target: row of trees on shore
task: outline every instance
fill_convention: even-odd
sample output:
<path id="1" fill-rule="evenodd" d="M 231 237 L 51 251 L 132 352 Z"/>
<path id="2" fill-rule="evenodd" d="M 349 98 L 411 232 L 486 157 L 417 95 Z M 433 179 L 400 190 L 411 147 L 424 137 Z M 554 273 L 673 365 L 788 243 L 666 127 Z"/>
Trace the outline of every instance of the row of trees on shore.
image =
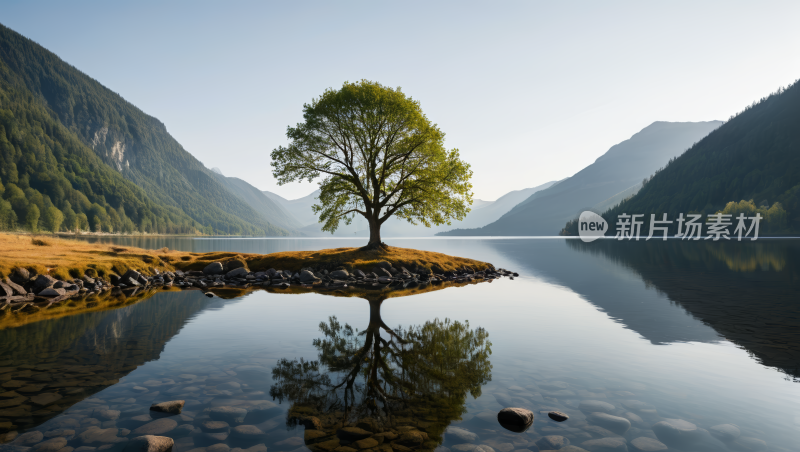
<path id="1" fill-rule="evenodd" d="M 22 230 L 33 232 L 95 232 L 118 233 L 184 233 L 213 232 L 199 230 L 156 217 L 143 216 L 137 225 L 126 213 L 123 205 L 116 209 L 109 205 L 103 206 L 97 203 L 92 203 L 85 199 L 80 199 L 74 209 L 69 200 L 63 200 L 58 208 L 48 195 L 44 195 L 35 189 L 28 187 L 24 190 L 14 183 L 3 184 L 0 179 L 0 229 L 9 231 Z"/>
<path id="2" fill-rule="evenodd" d="M 31 99 L 7 86 L 0 85 L 0 230 L 48 231 L 52 232 L 81 231 L 127 233 L 161 233 L 190 234 L 215 232 L 194 221 L 176 207 L 155 204 L 134 184 L 122 178 L 53 118 L 46 109 L 38 105 Z"/>

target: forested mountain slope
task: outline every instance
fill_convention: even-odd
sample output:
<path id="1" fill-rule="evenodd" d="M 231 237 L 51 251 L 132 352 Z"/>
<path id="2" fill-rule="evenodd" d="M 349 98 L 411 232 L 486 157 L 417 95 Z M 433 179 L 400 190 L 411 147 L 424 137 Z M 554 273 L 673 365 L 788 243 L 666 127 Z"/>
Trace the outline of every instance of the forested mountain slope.
<path id="1" fill-rule="evenodd" d="M 603 214 L 613 231 L 619 213 L 645 214 L 646 224 L 644 230 L 649 230 L 649 214 L 653 213 L 659 216 L 666 212 L 673 221 L 681 213 L 699 213 L 705 215 L 721 211 L 730 213 L 763 211 L 762 217 L 770 216 L 771 224 L 765 224 L 761 231 L 800 233 L 800 81 L 785 89 L 781 89 L 747 108 L 710 134 L 654 175 L 635 196 Z M 573 224 L 570 229 L 577 235 L 577 227 Z"/>
<path id="2" fill-rule="evenodd" d="M 4 85 L 34 105 L 42 106 L 68 131 L 87 147 L 91 148 L 101 161 L 143 189 L 153 203 L 177 209 L 215 233 L 259 235 L 284 235 L 288 232 L 264 220 L 259 213 L 224 187 L 202 164 L 190 154 L 168 133 L 163 123 L 141 111 L 118 95 L 32 41 L 0 24 L 0 76 Z"/>
<path id="3" fill-rule="evenodd" d="M 30 92 L 21 92 L 10 87 L 2 75 L 7 69 L 0 59 L 0 229 L 48 230 L 53 231 L 78 229 L 109 232 L 131 232 L 135 230 L 153 232 L 193 234 L 203 227 L 179 209 L 155 202 L 139 187 L 108 166 L 73 133 L 52 116 L 51 111 L 36 101 Z"/>
<path id="4" fill-rule="evenodd" d="M 496 221 L 482 228 L 453 230 L 439 235 L 556 236 L 567 221 L 576 217 L 581 211 L 602 203 L 620 193 L 633 188 L 643 180 L 668 163 L 670 159 L 680 154 L 720 125 L 721 121 L 697 122 L 664 122 L 658 121 L 634 134 L 631 138 L 613 146 L 593 163 L 571 177 L 564 180 L 547 189 L 538 192 L 516 206 Z"/>

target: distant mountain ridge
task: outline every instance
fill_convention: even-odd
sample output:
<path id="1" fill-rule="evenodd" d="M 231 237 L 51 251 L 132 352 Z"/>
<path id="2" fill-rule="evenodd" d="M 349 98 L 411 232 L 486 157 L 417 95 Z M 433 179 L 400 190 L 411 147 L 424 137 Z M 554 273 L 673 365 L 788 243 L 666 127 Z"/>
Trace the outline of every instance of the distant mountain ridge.
<path id="1" fill-rule="evenodd" d="M 478 229 L 459 229 L 443 232 L 436 235 L 463 236 L 475 235 L 520 236 L 557 236 L 566 222 L 576 217 L 581 211 L 602 205 L 621 201 L 626 192 L 635 192 L 637 184 L 668 163 L 670 159 L 679 155 L 710 132 L 721 125 L 722 121 L 694 122 L 659 122 L 652 124 L 635 134 L 631 138 L 613 146 L 593 163 L 574 175 L 547 189 L 537 192 L 521 202 L 493 223 Z"/>
<path id="2" fill-rule="evenodd" d="M 216 173 L 217 179 L 230 191 L 246 202 L 248 205 L 261 215 L 263 219 L 289 231 L 292 231 L 302 227 L 301 223 L 279 203 L 275 201 L 247 182 L 238 178 L 224 176 L 218 168 L 211 169 Z"/>
<path id="3" fill-rule="evenodd" d="M 262 193 L 283 207 L 299 223 L 301 228 L 317 223 L 317 217 L 312 211 L 311 206 L 316 202 L 316 198 L 319 194 L 319 190 L 316 190 L 310 194 L 294 200 L 289 200 L 269 191 L 262 191 Z"/>
<path id="4" fill-rule="evenodd" d="M 0 24 L 0 79 L 10 88 L 26 96 L 26 102 L 43 106 L 63 126 L 96 154 L 100 160 L 126 179 L 140 186 L 151 202 L 187 215 L 208 233 L 256 235 L 289 235 L 288 231 L 273 224 L 222 184 L 213 173 L 183 148 L 167 131 L 163 123 L 141 111 L 118 95 L 37 44 Z"/>
<path id="5" fill-rule="evenodd" d="M 453 225 L 445 225 L 428 228 L 422 225 L 413 225 L 403 220 L 392 218 L 382 225 L 382 234 L 387 237 L 418 237 L 431 236 L 438 232 L 457 226 L 478 227 L 494 221 L 517 204 L 531 195 L 554 185 L 557 181 L 552 181 L 535 187 L 512 191 L 493 201 L 474 200 L 470 211 L 465 219 L 461 222 L 453 221 Z M 317 190 L 307 196 L 293 200 L 288 200 L 274 193 L 267 191 L 262 192 L 288 210 L 304 226 L 298 229 L 307 235 L 330 236 L 330 233 L 323 232 L 311 208 L 320 192 Z M 368 234 L 367 223 L 357 216 L 349 226 L 342 224 L 334 235 L 351 237 L 360 234 Z"/>
<path id="6" fill-rule="evenodd" d="M 661 215 L 665 213 L 673 220 L 681 213 L 695 212 L 705 216 L 727 208 L 728 203 L 753 200 L 753 205 L 734 207 L 736 209 L 762 207 L 765 224 L 761 225 L 761 232 L 800 234 L 800 80 L 785 89 L 781 89 L 753 104 L 705 137 L 653 176 L 635 196 L 602 214 L 610 224 L 615 224 L 617 215 L 623 212 L 645 214 L 643 230 L 649 230 L 649 214 Z M 572 225 L 573 233 L 577 234 L 577 225 Z"/>

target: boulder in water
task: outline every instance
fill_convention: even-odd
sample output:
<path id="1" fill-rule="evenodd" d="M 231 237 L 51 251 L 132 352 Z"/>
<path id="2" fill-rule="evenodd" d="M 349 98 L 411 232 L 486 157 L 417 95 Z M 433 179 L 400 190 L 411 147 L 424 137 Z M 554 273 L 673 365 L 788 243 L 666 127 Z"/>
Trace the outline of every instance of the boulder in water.
<path id="1" fill-rule="evenodd" d="M 534 414 L 532 411 L 522 408 L 504 408 L 497 415 L 498 422 L 505 428 L 511 431 L 520 433 L 525 431 L 532 425 L 534 418 Z"/>

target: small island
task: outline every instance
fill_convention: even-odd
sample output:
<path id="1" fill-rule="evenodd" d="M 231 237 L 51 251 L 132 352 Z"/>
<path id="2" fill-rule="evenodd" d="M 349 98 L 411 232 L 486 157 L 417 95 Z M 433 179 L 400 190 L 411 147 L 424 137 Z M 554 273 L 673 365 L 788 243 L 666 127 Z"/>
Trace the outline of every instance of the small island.
<path id="1" fill-rule="evenodd" d="M 95 309 L 105 309 L 140 301 L 160 290 L 201 290 L 209 296 L 232 298 L 257 289 L 290 293 L 319 292 L 339 296 L 382 297 L 387 298 L 414 294 L 455 286 L 488 282 L 504 276 L 512 278 L 519 274 L 497 268 L 490 263 L 433 252 L 387 246 L 376 248 L 339 248 L 314 251 L 296 251 L 272 253 L 267 255 L 227 252 L 194 253 L 166 249 L 154 250 L 87 243 L 83 241 L 40 236 L 0 234 L 0 316 L 12 324 Z M 12 320 L 8 314 L 39 314 L 26 320 Z"/>

